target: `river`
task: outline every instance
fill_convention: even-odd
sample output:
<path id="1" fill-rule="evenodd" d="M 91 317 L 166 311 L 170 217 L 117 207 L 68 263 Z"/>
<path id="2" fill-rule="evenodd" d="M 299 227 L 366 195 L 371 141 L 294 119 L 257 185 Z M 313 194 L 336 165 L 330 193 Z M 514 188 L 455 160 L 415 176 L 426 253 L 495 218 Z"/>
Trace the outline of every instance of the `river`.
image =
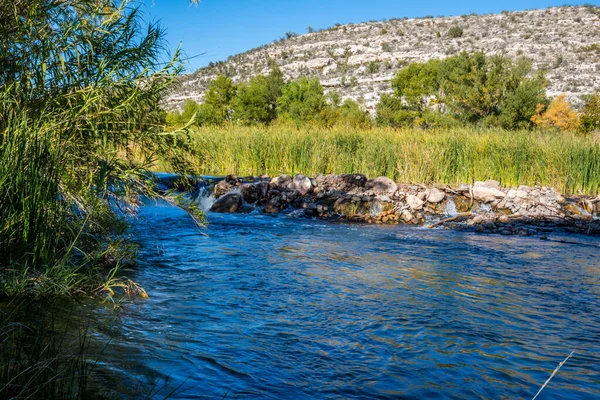
<path id="1" fill-rule="evenodd" d="M 177 387 L 174 398 L 507 398 L 532 398 L 562 360 L 574 352 L 538 398 L 592 399 L 600 397 L 600 241 L 594 237 L 549 235 L 548 241 L 533 237 L 510 237 L 411 227 L 358 225 L 268 215 L 208 214 L 209 226 L 201 232 L 184 212 L 165 203 L 146 202 L 134 224 L 134 234 L 141 247 L 135 280 L 147 289 L 150 299 L 123 302 L 119 317 L 119 330 L 100 333 L 113 338 L 104 355 L 104 365 L 135 379 L 155 380 L 160 396 Z"/>

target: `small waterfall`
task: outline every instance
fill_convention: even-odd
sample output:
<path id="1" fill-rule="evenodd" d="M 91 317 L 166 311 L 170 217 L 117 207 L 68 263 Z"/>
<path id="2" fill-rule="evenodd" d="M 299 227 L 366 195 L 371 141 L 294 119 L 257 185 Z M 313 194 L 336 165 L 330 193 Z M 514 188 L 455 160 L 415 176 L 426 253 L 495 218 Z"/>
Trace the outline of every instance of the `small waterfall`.
<path id="1" fill-rule="evenodd" d="M 200 209 L 205 212 L 209 210 L 215 202 L 216 200 L 212 191 L 207 188 L 208 187 L 203 186 L 198 189 L 199 191 L 195 201 Z"/>
<path id="2" fill-rule="evenodd" d="M 448 217 L 453 217 L 459 215 L 456 204 L 454 202 L 452 197 L 449 197 L 446 203 L 445 208 L 445 215 Z"/>

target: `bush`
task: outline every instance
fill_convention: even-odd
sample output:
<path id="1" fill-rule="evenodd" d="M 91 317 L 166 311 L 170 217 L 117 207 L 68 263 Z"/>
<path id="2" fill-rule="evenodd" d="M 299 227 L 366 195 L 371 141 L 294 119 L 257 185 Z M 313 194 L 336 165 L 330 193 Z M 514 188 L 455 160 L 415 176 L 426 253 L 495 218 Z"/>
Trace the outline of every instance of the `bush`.
<path id="1" fill-rule="evenodd" d="M 236 122 L 246 125 L 251 125 L 257 123 L 264 124 L 270 123 L 277 118 L 277 101 L 281 94 L 283 83 L 283 78 L 281 72 L 277 66 L 273 64 L 271 72 L 268 76 L 259 75 L 251 78 L 248 84 L 239 84 L 236 94 L 232 102 L 233 118 Z"/>
<path id="2" fill-rule="evenodd" d="M 280 118 L 293 121 L 299 124 L 319 120 L 321 111 L 326 107 L 326 100 L 322 86 L 317 78 L 311 78 L 301 77 L 300 79 L 292 81 L 283 86 L 282 95 L 278 102 L 278 110 Z"/>
<path id="3" fill-rule="evenodd" d="M 580 128 L 582 132 L 587 133 L 596 131 L 600 131 L 600 93 L 595 93 L 587 98 L 580 117 L 580 121 L 581 123 Z"/>
<path id="4" fill-rule="evenodd" d="M 380 100 L 376 106 L 376 121 L 378 125 L 383 126 L 397 127 L 413 125 L 415 119 L 419 116 L 418 112 L 407 109 L 400 98 L 389 94 L 383 94 L 380 99 Z"/>
<path id="5" fill-rule="evenodd" d="M 392 81 L 396 101 L 392 101 L 389 96 L 381 97 L 386 103 L 377 108 L 383 115 L 378 119 L 381 124 L 387 122 L 396 127 L 399 120 L 406 122 L 412 118 L 420 118 L 425 111 L 429 112 L 429 104 L 435 104 L 436 108 L 448 116 L 450 121 L 461 121 L 465 123 L 480 123 L 487 126 L 498 125 L 508 129 L 516 129 L 530 127 L 532 123 L 531 118 L 536 111 L 537 104 L 546 104 L 545 92 L 546 80 L 542 73 L 532 74 L 532 64 L 523 58 L 514 62 L 506 57 L 498 56 L 487 57 L 481 52 L 470 54 L 464 53 L 442 60 L 431 60 L 426 63 L 414 63 L 399 71 Z M 429 126 L 433 124 L 416 122 L 419 126 Z M 439 122 L 439 112 L 435 118 Z"/>
<path id="6" fill-rule="evenodd" d="M 209 125 L 213 124 L 220 125 L 231 119 L 232 109 L 232 101 L 236 93 L 236 86 L 230 78 L 220 74 L 217 78 L 210 83 L 207 90 L 204 95 L 204 102 L 200 108 L 197 120 L 199 125 Z"/>
<path id="7" fill-rule="evenodd" d="M 462 27 L 458 26 L 452 26 L 448 31 L 447 35 L 451 38 L 458 38 L 463 36 L 464 32 Z"/>
<path id="8" fill-rule="evenodd" d="M 339 108 L 340 117 L 339 118 L 342 125 L 353 128 L 370 128 L 371 124 L 371 120 L 369 116 L 368 112 L 364 111 L 359 104 L 355 101 L 351 99 L 347 99 Z"/>
<path id="9" fill-rule="evenodd" d="M 192 118 L 197 118 L 197 114 L 199 110 L 199 105 L 193 100 L 189 99 L 187 100 L 186 100 L 184 104 L 183 111 L 181 114 L 181 119 L 180 117 L 181 123 L 182 123 L 186 124 L 192 120 Z"/>
<path id="10" fill-rule="evenodd" d="M 544 110 L 544 105 L 540 104 L 535 115 L 531 117 L 532 122 L 539 128 L 553 128 L 563 131 L 576 130 L 580 127 L 580 122 L 576 112 L 572 110 L 566 99 L 566 94 L 561 94 Z"/>
<path id="11" fill-rule="evenodd" d="M 375 73 L 379 72 L 379 63 L 376 61 L 372 61 L 367 64 L 367 72 L 371 74 L 375 74 Z"/>

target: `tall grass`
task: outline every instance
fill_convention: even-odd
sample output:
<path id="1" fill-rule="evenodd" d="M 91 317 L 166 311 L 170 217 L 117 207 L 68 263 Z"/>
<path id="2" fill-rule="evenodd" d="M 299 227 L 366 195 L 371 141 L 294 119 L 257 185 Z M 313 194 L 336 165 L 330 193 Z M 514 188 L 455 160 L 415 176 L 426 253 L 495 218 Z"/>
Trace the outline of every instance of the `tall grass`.
<path id="1" fill-rule="evenodd" d="M 411 129 L 396 130 L 383 128 L 364 130 L 309 128 L 298 129 L 294 127 L 276 125 L 268 127 L 201 127 L 192 133 L 192 143 L 198 157 L 192 160 L 197 170 L 204 174 L 272 175 L 301 173 L 314 176 L 319 174 L 362 173 L 370 177 L 385 176 L 404 183 L 443 184 L 456 185 L 477 180 L 496 179 L 504 186 L 533 185 L 551 186 L 565 193 L 576 194 L 600 194 L 600 145 L 596 139 L 575 134 L 531 131 L 507 131 L 500 129 L 481 130 L 470 128 L 424 131 Z M 168 168 L 168 165 L 160 165 L 156 168 Z"/>
<path id="2" fill-rule="evenodd" d="M 136 287 L 119 278 L 114 269 L 131 247 L 124 243 L 125 214 L 134 209 L 139 194 L 152 194 L 153 186 L 145 170 L 159 153 L 179 170 L 186 168 L 178 159 L 176 136 L 162 134 L 159 106 L 173 77 L 180 69 L 178 54 L 164 63 L 163 31 L 155 24 L 143 26 L 137 8 L 128 1 L 104 0 L 61 0 L 35 1 L 5 0 L 0 3 L 0 94 L 0 298 L 22 294 L 33 295 L 68 294 L 111 290 L 107 283 L 136 291 Z M 133 148 L 138 149 L 134 161 Z"/>

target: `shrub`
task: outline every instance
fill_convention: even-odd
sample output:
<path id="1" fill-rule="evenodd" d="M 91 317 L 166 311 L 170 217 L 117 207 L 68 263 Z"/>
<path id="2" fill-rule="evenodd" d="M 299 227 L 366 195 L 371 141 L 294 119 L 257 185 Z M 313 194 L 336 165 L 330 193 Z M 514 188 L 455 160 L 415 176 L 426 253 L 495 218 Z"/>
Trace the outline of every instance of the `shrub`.
<path id="1" fill-rule="evenodd" d="M 361 128 L 363 129 L 371 127 L 371 121 L 368 112 L 362 110 L 360 105 L 355 101 L 351 99 L 347 99 L 339 108 L 340 118 L 340 123 L 345 126 L 353 128 Z"/>
<path id="2" fill-rule="evenodd" d="M 375 74 L 375 73 L 379 72 L 379 63 L 376 61 L 372 61 L 367 64 L 367 72 L 371 74 Z"/>
<path id="3" fill-rule="evenodd" d="M 600 94 L 598 92 L 594 94 L 587 97 L 586 101 L 581 114 L 580 119 L 581 124 L 580 128 L 582 132 L 587 133 L 600 130 Z"/>
<path id="4" fill-rule="evenodd" d="M 321 112 L 326 107 L 326 101 L 322 86 L 317 78 L 311 78 L 301 77 L 300 79 L 292 81 L 282 87 L 282 94 L 278 102 L 277 108 L 280 116 L 283 120 L 290 120 L 300 124 L 312 121 L 318 120 Z"/>
<path id="5" fill-rule="evenodd" d="M 566 94 L 561 94 L 544 110 L 544 105 L 540 104 L 535 115 L 531 117 L 532 122 L 537 126 L 541 128 L 552 128 L 562 130 L 562 131 L 575 130 L 579 128 L 580 122 L 576 112 L 572 110 L 566 99 Z"/>
<path id="6" fill-rule="evenodd" d="M 199 105 L 193 100 L 189 99 L 185 101 L 182 113 L 181 114 L 181 122 L 185 124 L 186 123 L 190 122 L 193 118 L 197 118 L 197 114 L 199 110 Z"/>
<path id="7" fill-rule="evenodd" d="M 400 98 L 386 93 L 382 95 L 376 106 L 376 121 L 378 125 L 394 127 L 409 126 L 413 124 L 415 120 L 419 115 L 418 112 L 406 109 Z"/>
<path id="8" fill-rule="evenodd" d="M 383 52 L 391 52 L 393 51 L 391 45 L 389 43 L 385 42 L 384 41 L 381 45 L 381 48 Z"/>
<path id="9" fill-rule="evenodd" d="M 200 108 L 197 120 L 200 125 L 213 124 L 219 125 L 231 119 L 232 108 L 232 101 L 236 92 L 236 86 L 230 78 L 220 74 L 217 78 L 210 83 L 207 90 L 204 95 L 204 102 Z"/>
<path id="10" fill-rule="evenodd" d="M 451 38 L 458 38 L 463 36 L 464 32 L 462 27 L 458 26 L 452 26 L 448 31 L 447 35 Z"/>
<path id="11" fill-rule="evenodd" d="M 283 84 L 283 76 L 277 65 L 271 61 L 271 71 L 269 75 L 265 76 L 259 75 L 254 77 L 246 84 L 242 84 L 238 85 L 235 97 L 232 102 L 233 118 L 236 122 L 246 125 L 251 125 L 257 123 L 267 124 L 273 121 L 277 116 L 277 99 L 280 97 Z"/>

